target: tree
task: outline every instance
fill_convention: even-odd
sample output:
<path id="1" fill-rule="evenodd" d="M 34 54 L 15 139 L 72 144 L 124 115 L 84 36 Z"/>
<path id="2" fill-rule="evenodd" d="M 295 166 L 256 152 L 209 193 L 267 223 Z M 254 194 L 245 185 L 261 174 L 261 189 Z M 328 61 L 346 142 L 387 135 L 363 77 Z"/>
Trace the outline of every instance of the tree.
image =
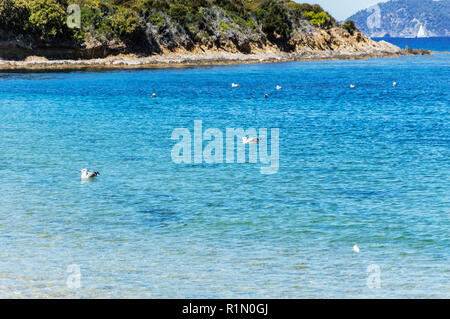
<path id="1" fill-rule="evenodd" d="M 261 21 L 263 31 L 270 36 L 274 36 L 276 34 L 282 37 L 287 38 L 291 35 L 291 25 L 284 6 L 281 2 L 272 0 L 265 0 L 257 12 L 258 19 Z"/>
<path id="2" fill-rule="evenodd" d="M 353 20 L 349 20 L 340 26 L 346 30 L 347 30 L 352 36 L 357 29 L 357 28 L 354 21 Z"/>
<path id="3" fill-rule="evenodd" d="M 332 25 L 332 18 L 324 11 L 323 11 L 316 13 L 313 11 L 308 11 L 304 13 L 305 18 L 309 20 L 312 24 L 326 29 Z"/>
<path id="4" fill-rule="evenodd" d="M 0 28 L 4 28 L 6 30 L 20 33 L 26 30 L 28 26 L 27 25 L 29 15 L 29 11 L 25 1 L 23 0 L 0 0 Z"/>
<path id="5" fill-rule="evenodd" d="M 137 28 L 139 24 L 139 18 L 135 12 L 129 9 L 123 7 L 119 7 L 116 11 L 111 21 L 111 25 L 114 31 L 121 37 L 130 35 L 134 33 Z"/>
<path id="6" fill-rule="evenodd" d="M 28 5 L 30 13 L 29 20 L 33 28 L 40 34 L 42 38 L 46 38 L 46 39 L 63 35 L 66 30 L 66 12 L 64 8 L 57 1 L 53 0 L 34 0 L 30 1 Z"/>
<path id="7" fill-rule="evenodd" d="M 188 9 L 185 5 L 178 3 L 176 3 L 171 7 L 169 11 L 169 15 L 175 20 L 181 23 L 184 23 L 186 19 L 188 11 Z"/>

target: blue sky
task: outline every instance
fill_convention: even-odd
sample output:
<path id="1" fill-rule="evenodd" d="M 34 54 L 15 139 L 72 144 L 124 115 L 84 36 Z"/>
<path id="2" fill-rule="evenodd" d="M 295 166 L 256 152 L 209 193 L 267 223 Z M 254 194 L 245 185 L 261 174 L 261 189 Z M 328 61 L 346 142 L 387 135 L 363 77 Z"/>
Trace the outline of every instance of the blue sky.
<path id="1" fill-rule="evenodd" d="M 294 0 L 297 2 L 301 3 L 320 4 L 325 10 L 329 12 L 338 20 L 343 20 L 349 17 L 355 13 L 360 10 L 381 2 L 385 2 L 388 0 Z"/>

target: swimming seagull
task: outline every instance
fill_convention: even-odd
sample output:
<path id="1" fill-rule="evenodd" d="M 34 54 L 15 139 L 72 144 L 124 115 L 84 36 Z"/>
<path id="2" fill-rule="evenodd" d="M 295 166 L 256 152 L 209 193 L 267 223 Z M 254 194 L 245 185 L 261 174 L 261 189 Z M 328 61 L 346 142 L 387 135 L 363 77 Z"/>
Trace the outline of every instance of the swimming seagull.
<path id="1" fill-rule="evenodd" d="M 353 84 L 352 85 L 351 83 L 350 88 L 355 88 L 357 86 Z"/>
<path id="2" fill-rule="evenodd" d="M 269 98 L 269 96 L 270 95 L 266 94 L 265 93 L 264 98 Z"/>
<path id="3" fill-rule="evenodd" d="M 353 248 L 353 250 L 355 253 L 359 253 L 360 251 L 359 247 L 356 245 L 354 245 Z"/>
<path id="4" fill-rule="evenodd" d="M 254 137 L 252 138 L 242 137 L 243 144 L 258 144 L 261 139 L 259 138 Z"/>
<path id="5" fill-rule="evenodd" d="M 241 84 L 234 83 L 232 83 L 232 86 L 233 88 L 241 86 L 239 85 Z"/>
<path id="6" fill-rule="evenodd" d="M 83 169 L 79 172 L 81 172 L 81 179 L 90 179 L 95 177 L 101 174 L 98 172 L 90 172 L 86 169 Z"/>
<path id="7" fill-rule="evenodd" d="M 282 88 L 282 86 L 278 85 L 276 86 L 276 90 L 281 90 Z"/>
<path id="8" fill-rule="evenodd" d="M 154 98 L 156 98 L 156 93 L 152 93 L 151 97 Z"/>
<path id="9" fill-rule="evenodd" d="M 396 87 L 398 85 L 397 82 L 393 82 L 393 87 Z"/>

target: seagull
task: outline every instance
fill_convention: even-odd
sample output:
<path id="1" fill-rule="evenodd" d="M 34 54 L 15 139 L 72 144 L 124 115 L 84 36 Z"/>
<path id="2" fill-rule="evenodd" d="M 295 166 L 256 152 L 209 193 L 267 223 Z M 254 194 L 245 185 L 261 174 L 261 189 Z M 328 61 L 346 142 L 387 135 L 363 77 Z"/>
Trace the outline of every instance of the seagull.
<path id="1" fill-rule="evenodd" d="M 276 90 L 281 90 L 282 88 L 282 86 L 278 85 L 276 86 Z"/>
<path id="2" fill-rule="evenodd" d="M 156 93 L 154 93 L 150 96 L 153 98 L 156 98 Z"/>
<path id="3" fill-rule="evenodd" d="M 353 84 L 352 85 L 351 83 L 350 88 L 355 88 L 357 86 Z"/>
<path id="4" fill-rule="evenodd" d="M 242 137 L 243 144 L 258 144 L 261 139 L 259 138 L 254 137 L 252 138 Z"/>
<path id="5" fill-rule="evenodd" d="M 90 172 L 86 169 L 83 169 L 79 172 L 81 172 L 81 179 L 90 179 L 95 177 L 101 174 L 98 172 Z"/>
<path id="6" fill-rule="evenodd" d="M 354 245 L 353 248 L 353 250 L 355 253 L 359 253 L 360 251 L 359 247 L 356 245 Z"/>
<path id="7" fill-rule="evenodd" d="M 396 87 L 398 85 L 397 82 L 393 82 L 393 87 Z"/>
<path id="8" fill-rule="evenodd" d="M 266 94 L 265 93 L 264 98 L 269 98 L 269 96 L 270 95 Z"/>
<path id="9" fill-rule="evenodd" d="M 233 88 L 241 86 L 239 85 L 241 84 L 234 83 L 232 83 L 232 86 Z"/>

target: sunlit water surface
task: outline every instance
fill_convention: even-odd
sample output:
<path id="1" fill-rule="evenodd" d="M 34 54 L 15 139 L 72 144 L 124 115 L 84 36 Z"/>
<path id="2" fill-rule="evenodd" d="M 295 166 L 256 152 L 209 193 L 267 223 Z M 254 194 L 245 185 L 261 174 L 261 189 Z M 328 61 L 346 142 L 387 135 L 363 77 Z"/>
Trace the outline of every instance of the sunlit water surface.
<path id="1" fill-rule="evenodd" d="M 358 61 L 332 61 L 245 65 L 189 69 L 153 70 L 88 73 L 0 74 L 0 297 L 14 298 L 29 297 L 135 297 L 252 298 L 449 297 L 450 170 L 449 55 L 441 55 Z M 280 128 L 280 167 L 277 175 L 260 174 L 261 164 L 221 164 L 177 165 L 171 161 L 172 130 L 186 126 L 192 133 L 194 120 L 203 120 L 203 128 Z M 85 167 L 102 173 L 96 181 L 85 183 L 80 182 L 79 170 Z M 370 289 L 370 264 L 380 268 L 380 288 Z M 72 276 L 70 265 L 79 265 L 81 273 L 81 288 L 70 286 Z M 354 244 L 360 247 L 361 253 L 351 251 Z M 241 87 L 232 89 L 231 82 L 241 83 Z M 274 90 L 278 83 L 283 90 Z M 149 98 L 154 91 L 158 98 Z"/>

